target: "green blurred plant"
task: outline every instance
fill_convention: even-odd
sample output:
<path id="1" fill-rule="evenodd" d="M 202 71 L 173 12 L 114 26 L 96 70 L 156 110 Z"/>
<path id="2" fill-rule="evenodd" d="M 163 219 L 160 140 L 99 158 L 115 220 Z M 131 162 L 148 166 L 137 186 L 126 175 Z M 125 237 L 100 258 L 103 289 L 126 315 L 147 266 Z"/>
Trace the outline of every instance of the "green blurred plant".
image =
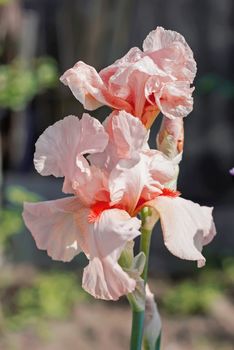
<path id="1" fill-rule="evenodd" d="M 204 95 L 209 94 L 215 92 L 216 92 L 224 96 L 229 98 L 233 98 L 234 96 L 234 84 L 233 80 L 228 80 L 221 76 L 214 73 L 209 73 L 199 78 L 197 82 L 196 92 L 201 95 L 206 94 Z"/>
<path id="2" fill-rule="evenodd" d="M 5 5 L 15 0 L 0 0 L 0 5 Z"/>
<path id="3" fill-rule="evenodd" d="M 5 305 L 3 310 L 7 326 L 13 329 L 21 328 L 33 323 L 37 324 L 39 320 L 54 319 L 60 320 L 68 317 L 76 303 L 88 300 L 89 296 L 80 286 L 74 273 L 70 272 L 50 272 L 48 273 L 41 273 L 36 277 L 31 286 L 23 287 L 18 290 L 11 301 L 10 305 Z"/>
<path id="4" fill-rule="evenodd" d="M 181 314 L 185 315 L 202 313 L 203 314 L 208 313 L 214 302 L 221 294 L 227 295 L 233 295 L 234 285 L 234 257 L 226 257 L 219 259 L 217 266 L 209 266 L 205 269 L 200 271 L 195 281 L 190 279 L 188 279 L 173 287 L 166 292 L 162 300 L 163 308 L 164 306 L 166 312 L 173 314 Z"/>
<path id="5" fill-rule="evenodd" d="M 174 314 L 181 314 L 186 315 L 191 314 L 206 313 L 209 311 L 210 307 L 215 300 L 220 294 L 220 290 L 215 286 L 211 284 L 199 284 L 193 281 L 184 281 L 174 288 L 166 293 L 163 300 L 163 305 L 167 312 Z"/>
<path id="6" fill-rule="evenodd" d="M 55 60 L 49 57 L 42 57 L 33 60 L 30 66 L 24 64 L 24 62 L 17 59 L 6 65 L 0 65 L 0 107 L 9 108 L 16 111 L 18 110 L 22 110 L 34 96 L 49 88 L 56 86 L 58 79 L 58 75 L 57 64 Z"/>
<path id="7" fill-rule="evenodd" d="M 19 186 L 7 186 L 5 193 L 6 202 L 6 206 L 0 210 L 0 246 L 3 250 L 6 249 L 9 243 L 12 236 L 20 232 L 23 226 L 22 216 L 22 212 L 23 202 L 26 201 L 34 202 L 39 200 L 42 198 L 35 193 L 27 190 L 23 187 Z"/>
<path id="8" fill-rule="evenodd" d="M 234 289 L 234 257 L 226 257 L 222 262 L 222 267 L 224 272 L 225 280 L 225 286 L 228 288 L 230 288 Z"/>

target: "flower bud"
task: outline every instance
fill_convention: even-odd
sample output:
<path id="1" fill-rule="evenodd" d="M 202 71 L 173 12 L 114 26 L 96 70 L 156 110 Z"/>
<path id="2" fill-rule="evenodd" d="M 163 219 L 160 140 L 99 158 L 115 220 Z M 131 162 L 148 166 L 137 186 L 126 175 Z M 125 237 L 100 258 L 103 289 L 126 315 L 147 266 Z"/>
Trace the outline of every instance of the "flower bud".
<path id="1" fill-rule="evenodd" d="M 157 143 L 158 149 L 170 158 L 172 159 L 181 154 L 183 150 L 184 138 L 184 134 L 183 119 L 181 118 L 169 119 L 165 117 L 163 117 L 163 118 L 160 130 L 157 136 Z"/>
<path id="2" fill-rule="evenodd" d="M 154 297 L 149 288 L 148 283 L 146 286 L 146 294 L 145 309 L 145 313 L 144 334 L 144 342 L 147 349 L 154 349 L 156 348 L 156 344 L 160 336 L 161 330 L 161 321 L 156 302 L 155 303 Z"/>

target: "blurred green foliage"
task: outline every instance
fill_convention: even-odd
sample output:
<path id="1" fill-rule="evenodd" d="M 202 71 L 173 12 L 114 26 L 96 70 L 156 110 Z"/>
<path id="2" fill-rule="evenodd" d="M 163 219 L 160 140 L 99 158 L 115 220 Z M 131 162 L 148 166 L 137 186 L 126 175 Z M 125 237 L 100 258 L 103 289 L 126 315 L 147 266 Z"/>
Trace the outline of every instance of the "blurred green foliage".
<path id="1" fill-rule="evenodd" d="M 167 292 L 164 298 L 163 304 L 165 308 L 169 313 L 176 314 L 181 314 L 188 315 L 186 314 L 206 313 L 208 312 L 211 304 L 219 294 L 219 289 L 212 285 L 204 283 L 199 283 L 192 281 L 184 281 L 175 287 L 171 290 Z"/>
<path id="2" fill-rule="evenodd" d="M 206 74 L 200 78 L 198 80 L 196 84 L 196 92 L 199 94 L 204 94 L 206 95 L 211 93 L 216 92 L 228 98 L 233 98 L 234 96 L 234 82 L 231 80 L 225 79 L 225 78 L 214 73 L 208 73 L 210 74 Z"/>
<path id="3" fill-rule="evenodd" d="M 4 5 L 9 3 L 13 1 L 14 0 L 0 0 L 0 5 Z"/>
<path id="4" fill-rule="evenodd" d="M 18 110 L 22 110 L 34 96 L 49 88 L 56 86 L 58 79 L 58 75 L 57 64 L 55 60 L 49 57 L 42 57 L 33 60 L 30 66 L 24 64 L 24 62 L 16 59 L 9 64 L 4 65 L 0 65 L 0 107 L 5 108 L 9 108 L 16 111 Z"/>
<path id="5" fill-rule="evenodd" d="M 23 202 L 26 201 L 34 202 L 40 200 L 41 197 L 35 193 L 27 190 L 23 187 L 19 186 L 7 186 L 5 193 L 6 204 L 0 211 L 0 245 L 3 249 L 7 248 L 11 237 L 16 234 L 20 232 L 23 226 L 22 215 L 23 206 Z"/>
<path id="6" fill-rule="evenodd" d="M 75 274 L 71 272 L 54 272 L 52 271 L 47 273 L 41 273 L 27 286 L 22 286 L 14 291 L 11 296 L 7 298 L 8 303 L 2 304 L 2 309 L 6 327 L 13 329 L 18 329 L 28 325 L 37 324 L 39 320 L 54 319 L 60 320 L 69 316 L 75 304 L 89 299 L 88 294 L 83 290 L 78 282 Z"/>
<path id="7" fill-rule="evenodd" d="M 201 271 L 198 275 L 197 280 L 187 279 L 169 289 L 165 294 L 162 300 L 162 304 L 166 312 L 173 314 L 180 314 L 184 315 L 195 314 L 204 314 L 208 313 L 214 302 L 222 295 L 233 295 L 234 289 L 234 257 L 226 257 L 221 260 L 221 265 L 219 268 L 209 267 Z"/>

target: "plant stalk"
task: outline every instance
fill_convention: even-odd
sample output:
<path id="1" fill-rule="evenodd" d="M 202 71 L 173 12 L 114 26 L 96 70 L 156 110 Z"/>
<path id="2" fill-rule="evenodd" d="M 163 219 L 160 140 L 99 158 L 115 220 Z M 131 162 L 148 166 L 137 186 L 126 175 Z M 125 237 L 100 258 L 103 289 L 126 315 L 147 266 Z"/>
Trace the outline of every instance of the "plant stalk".
<path id="1" fill-rule="evenodd" d="M 130 350 L 141 350 L 142 348 L 144 324 L 145 309 L 139 310 L 131 304 L 132 310 L 132 328 L 131 337 Z M 146 260 L 143 272 L 141 276 L 144 281 L 144 286 L 147 281 L 148 269 L 149 255 L 152 229 L 146 228 L 147 218 L 151 216 L 151 212 L 149 208 L 144 208 L 141 212 L 142 221 L 141 232 L 140 247 L 140 251 L 145 254 Z"/>

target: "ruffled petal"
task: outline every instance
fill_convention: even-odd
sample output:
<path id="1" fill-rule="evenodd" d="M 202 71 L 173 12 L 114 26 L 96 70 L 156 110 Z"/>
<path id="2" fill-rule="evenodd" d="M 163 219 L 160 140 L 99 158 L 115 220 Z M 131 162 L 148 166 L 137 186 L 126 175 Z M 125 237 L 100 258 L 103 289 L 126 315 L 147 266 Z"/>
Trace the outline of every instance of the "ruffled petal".
<path id="1" fill-rule="evenodd" d="M 188 114 L 192 112 L 193 108 L 193 102 L 192 93 L 194 90 L 194 88 L 190 88 L 186 82 L 182 82 L 178 81 L 179 82 L 175 82 L 164 84 L 160 90 L 159 94 L 155 93 L 155 98 L 158 107 L 165 116 L 171 119 L 178 117 L 182 118 L 187 116 Z"/>
<path id="2" fill-rule="evenodd" d="M 160 152 L 155 150 L 147 150 L 138 154 L 138 160 L 133 159 L 125 160 L 120 160 L 110 173 L 109 180 L 110 198 L 112 203 L 122 204 L 126 210 L 132 214 L 135 213 L 139 205 L 142 206 L 143 202 L 152 199 L 161 194 L 162 194 L 163 186 L 176 178 L 177 172 L 177 164 L 175 164 Z"/>
<path id="3" fill-rule="evenodd" d="M 118 263 L 113 263 L 112 259 L 105 258 L 101 260 L 98 258 L 93 258 L 89 263 L 87 267 L 84 269 L 82 283 L 83 288 L 90 294 L 96 298 L 100 299 L 109 300 L 118 300 L 121 296 L 125 295 L 134 291 L 136 285 L 136 281 L 128 276 L 123 270 Z"/>
<path id="4" fill-rule="evenodd" d="M 193 107 L 193 102 L 192 93 L 194 90 L 194 88 L 190 88 L 189 83 L 182 81 L 169 81 L 165 82 L 161 81 L 158 77 L 154 76 L 154 77 L 149 78 L 145 86 L 145 91 L 146 97 L 149 101 L 153 93 L 156 104 L 160 111 L 168 118 L 173 119 L 176 117 L 180 117 L 182 118 L 188 115 L 192 111 Z"/>
<path id="5" fill-rule="evenodd" d="M 136 282 L 125 273 L 118 264 L 119 257 L 127 242 L 139 235 L 140 221 L 136 218 L 131 218 L 127 212 L 117 209 L 112 209 L 103 211 L 99 218 L 92 224 L 88 223 L 89 210 L 85 209 L 77 212 L 77 223 L 83 234 L 83 240 L 81 246 L 90 261 L 88 266 L 85 268 L 83 278 L 83 288 L 96 298 L 111 300 L 116 300 L 121 296 L 134 290 Z"/>
<path id="6" fill-rule="evenodd" d="M 76 211 L 80 209 L 80 205 L 75 197 L 36 203 L 24 203 L 23 219 L 28 229 L 30 230 L 38 248 L 47 251 L 48 255 L 55 260 L 61 260 L 65 262 L 72 260 L 74 256 L 80 253 L 79 240 L 79 232 L 76 223 L 76 217 L 75 215 Z"/>
<path id="7" fill-rule="evenodd" d="M 109 202 L 109 196 L 108 179 L 105 173 L 101 169 L 94 166 L 90 166 L 90 170 L 87 176 L 78 177 L 72 184 L 75 193 L 85 206 L 89 207 L 89 206 L 97 201 Z"/>
<path id="8" fill-rule="evenodd" d="M 93 110 L 103 105 L 107 105 L 114 108 L 118 109 L 131 110 L 131 106 L 127 102 L 122 99 L 115 96 L 109 91 L 101 78 L 95 69 L 81 61 L 78 61 L 74 67 L 68 70 L 64 73 L 60 79 L 62 83 L 68 86 L 71 90 L 73 94 L 78 100 L 79 102 L 83 104 L 84 108 L 89 110 Z"/>
<path id="9" fill-rule="evenodd" d="M 107 86 L 112 83 L 112 77 L 117 75 L 121 70 L 119 69 L 125 68 L 138 61 L 144 56 L 143 52 L 138 48 L 137 47 L 133 47 L 128 51 L 126 55 L 119 59 L 109 66 L 101 70 L 99 73 L 100 76 Z"/>
<path id="10" fill-rule="evenodd" d="M 159 66 L 163 68 L 168 72 L 170 72 L 179 79 L 187 80 L 188 79 L 190 83 L 192 83 L 196 74 L 197 69 L 195 59 L 194 61 L 193 53 L 191 49 L 182 35 L 174 31 L 166 30 L 161 27 L 157 27 L 156 30 L 151 31 L 146 38 L 143 43 L 143 48 L 144 52 L 148 54 L 155 59 Z M 152 53 L 156 52 L 156 55 L 150 55 L 152 51 Z"/>
<path id="11" fill-rule="evenodd" d="M 132 214 L 133 214 L 141 197 L 142 192 L 145 187 L 149 188 L 152 184 L 153 187 L 153 180 L 150 176 L 147 166 L 146 162 L 143 155 L 139 155 L 139 161 L 135 162 L 131 160 L 121 160 L 112 171 L 109 178 L 110 199 L 113 204 L 119 203 L 123 204 L 125 209 Z M 159 189 L 159 193 L 161 192 Z"/>
<path id="12" fill-rule="evenodd" d="M 215 236 L 216 232 L 212 216 L 212 208 L 204 207 L 185 199 L 179 197 L 175 198 L 172 198 L 161 196 L 146 204 L 151 206 L 158 212 L 160 216 L 164 242 L 169 251 L 174 255 L 182 259 L 193 260 L 197 260 L 198 264 L 198 268 L 204 266 L 206 260 L 201 253 L 203 246 L 209 243 L 213 238 Z"/>
<path id="13" fill-rule="evenodd" d="M 149 133 L 139 119 L 124 111 L 115 111 L 105 120 L 104 125 L 105 129 L 109 136 L 109 142 L 104 152 L 90 156 L 89 159 L 91 163 L 97 165 L 95 166 L 104 167 L 110 171 L 117 163 L 121 159 L 139 159 L 139 151 L 141 151 L 148 148 L 148 142 Z"/>
<path id="14" fill-rule="evenodd" d="M 131 158 L 132 153 L 136 151 L 140 151 L 144 149 L 148 140 L 148 133 L 146 129 L 142 123 L 136 118 L 130 114 L 124 111 L 121 111 L 116 113 L 112 113 L 106 120 L 104 125 L 107 132 L 109 136 L 109 142 L 115 145 L 116 150 L 118 154 L 119 158 Z"/>
<path id="15" fill-rule="evenodd" d="M 85 158 L 81 155 L 88 153 L 102 152 L 108 142 L 108 136 L 100 122 L 84 113 L 81 120 L 74 116 L 69 116 L 60 121 L 56 122 L 53 126 L 48 127 L 39 138 L 36 144 L 36 151 L 34 157 L 34 162 L 36 170 L 42 175 L 53 175 L 56 177 L 65 177 L 63 190 L 67 193 L 72 193 L 73 191 L 71 184 L 72 180 L 74 180 L 79 176 L 83 176 L 89 172 L 89 165 Z"/>
<path id="16" fill-rule="evenodd" d="M 145 84 L 149 76 L 156 75 L 165 75 L 165 73 L 157 67 L 151 58 L 146 56 L 135 62 L 131 64 L 126 67 L 120 67 L 110 79 L 109 86 L 113 94 L 117 96 L 125 90 L 124 98 L 130 102 L 133 107 L 133 112 L 131 113 L 140 119 L 143 113 L 146 101 L 145 92 Z"/>
<path id="17" fill-rule="evenodd" d="M 144 151 L 144 155 L 147 156 L 148 162 L 148 170 L 151 176 L 154 180 L 159 182 L 160 184 L 165 185 L 176 177 L 177 173 L 177 160 L 173 161 L 171 160 L 161 152 L 156 150 L 147 150 L 149 151 Z"/>

